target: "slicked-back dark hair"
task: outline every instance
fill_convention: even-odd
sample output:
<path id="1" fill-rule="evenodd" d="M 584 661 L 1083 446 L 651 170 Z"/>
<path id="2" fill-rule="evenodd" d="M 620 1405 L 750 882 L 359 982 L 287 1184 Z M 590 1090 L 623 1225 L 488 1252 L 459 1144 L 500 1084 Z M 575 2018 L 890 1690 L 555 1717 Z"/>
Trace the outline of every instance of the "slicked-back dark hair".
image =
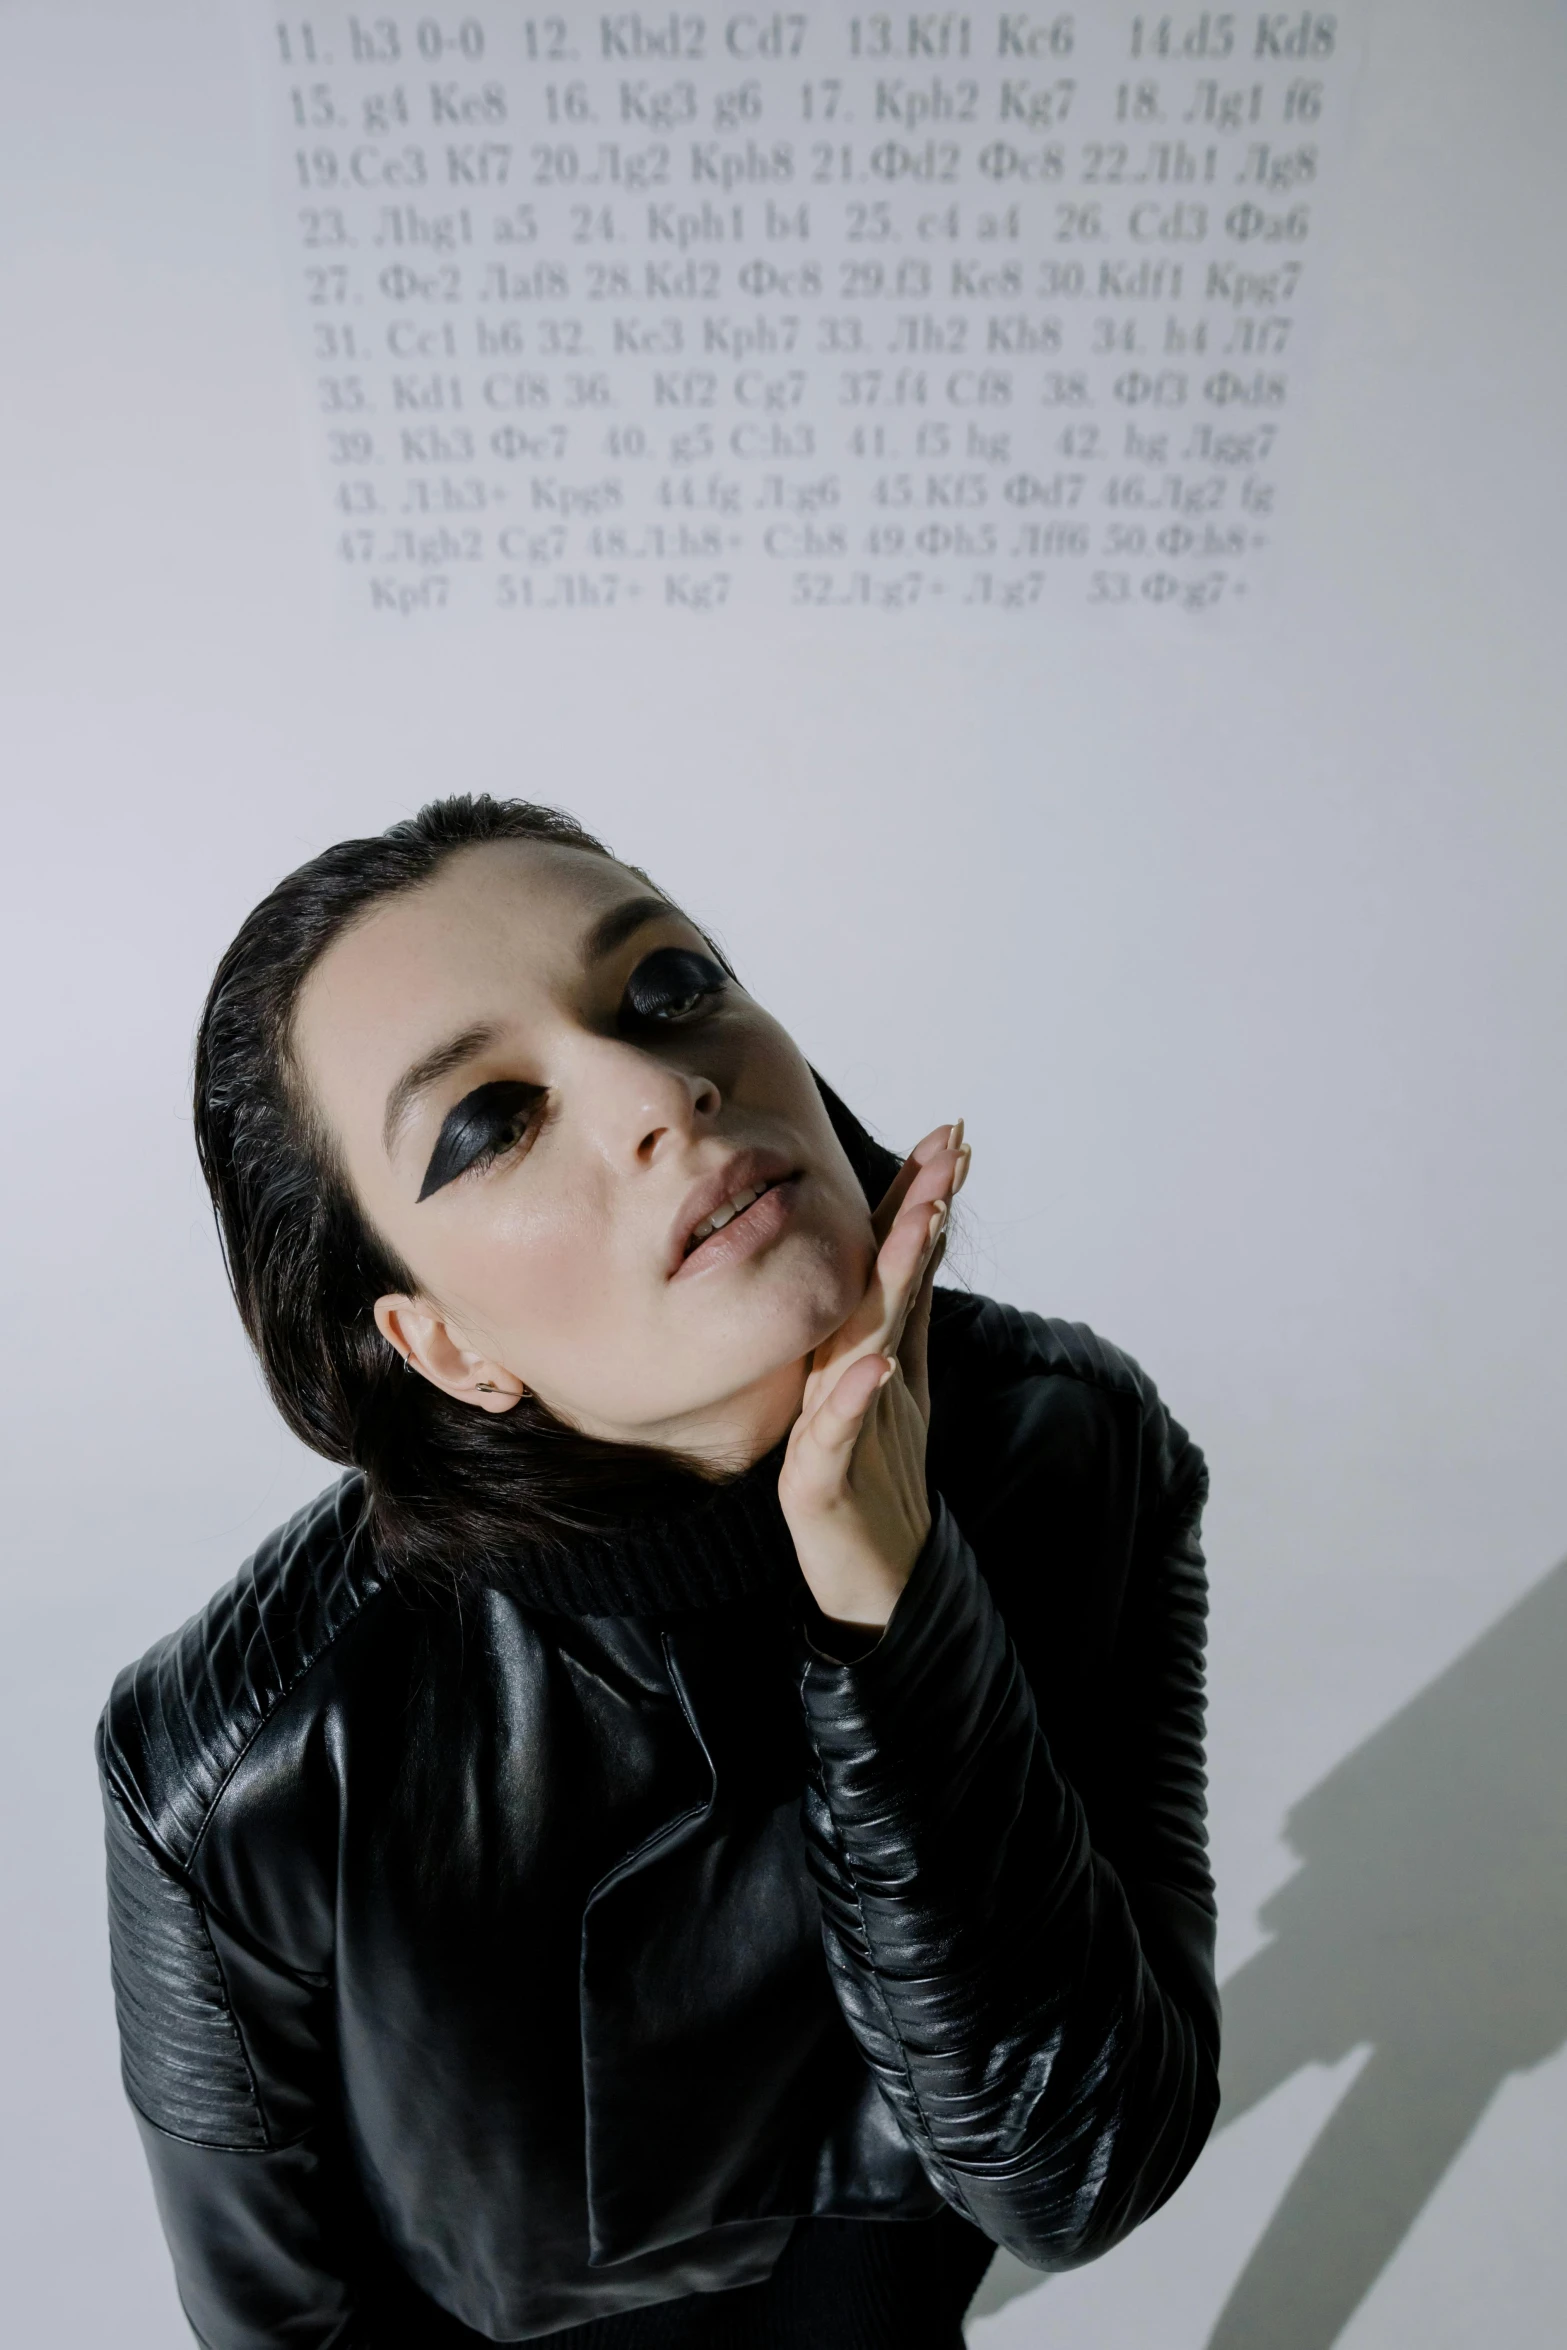
<path id="1" fill-rule="evenodd" d="M 293 1059 L 292 1033 L 300 989 L 322 953 L 377 902 L 425 885 L 457 849 L 519 839 L 610 857 L 607 847 L 560 810 L 524 801 L 462 795 L 436 800 L 380 835 L 338 843 L 285 877 L 251 913 L 219 964 L 199 1023 L 193 1084 L 196 1139 L 235 1300 L 274 1401 L 295 1435 L 329 1460 L 364 1471 L 373 1530 L 389 1564 L 444 1585 L 471 1575 L 502 1575 L 519 1552 L 668 1504 L 690 1474 L 654 1448 L 604 1443 L 568 1428 L 531 1395 L 500 1416 L 455 1401 L 405 1367 L 374 1324 L 374 1300 L 419 1285 L 366 1220 L 306 1097 Z M 878 1199 L 898 1166 L 818 1077 L 826 1109 L 869 1200 Z"/>

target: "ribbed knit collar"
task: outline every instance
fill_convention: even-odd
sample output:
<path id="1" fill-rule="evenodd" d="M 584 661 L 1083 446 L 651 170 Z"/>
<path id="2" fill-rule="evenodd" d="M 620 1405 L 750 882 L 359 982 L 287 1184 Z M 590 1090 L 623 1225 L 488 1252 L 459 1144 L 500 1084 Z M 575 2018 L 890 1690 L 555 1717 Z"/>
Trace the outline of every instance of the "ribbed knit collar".
<path id="1" fill-rule="evenodd" d="M 547 1547 L 531 1547 L 512 1562 L 507 1584 L 525 1604 L 559 1614 L 664 1615 L 797 1590 L 800 1578 L 795 1550 L 776 1491 L 786 1438 L 742 1475 L 714 1487 L 698 1486 L 666 1511 L 630 1517 L 612 1530 L 574 1536 Z"/>

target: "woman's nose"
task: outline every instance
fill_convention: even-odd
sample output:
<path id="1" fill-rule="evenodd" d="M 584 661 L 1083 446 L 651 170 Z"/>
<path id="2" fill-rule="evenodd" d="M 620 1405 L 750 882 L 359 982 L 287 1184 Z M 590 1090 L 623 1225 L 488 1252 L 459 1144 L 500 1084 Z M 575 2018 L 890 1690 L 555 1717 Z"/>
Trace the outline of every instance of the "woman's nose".
<path id="1" fill-rule="evenodd" d="M 716 1083 L 706 1075 L 674 1066 L 621 1040 L 605 1040 L 594 1072 L 593 1095 L 601 1145 L 608 1155 L 630 1166 L 649 1167 L 711 1125 L 723 1098 Z"/>

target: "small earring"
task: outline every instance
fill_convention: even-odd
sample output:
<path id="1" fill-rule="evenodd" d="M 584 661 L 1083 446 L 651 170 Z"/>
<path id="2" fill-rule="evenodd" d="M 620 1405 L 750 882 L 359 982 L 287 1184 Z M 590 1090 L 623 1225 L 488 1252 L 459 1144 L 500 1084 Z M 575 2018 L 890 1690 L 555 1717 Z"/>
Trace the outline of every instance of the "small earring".
<path id="1" fill-rule="evenodd" d="M 496 1383 L 484 1381 L 476 1383 L 478 1392 L 494 1393 L 498 1391 Z"/>

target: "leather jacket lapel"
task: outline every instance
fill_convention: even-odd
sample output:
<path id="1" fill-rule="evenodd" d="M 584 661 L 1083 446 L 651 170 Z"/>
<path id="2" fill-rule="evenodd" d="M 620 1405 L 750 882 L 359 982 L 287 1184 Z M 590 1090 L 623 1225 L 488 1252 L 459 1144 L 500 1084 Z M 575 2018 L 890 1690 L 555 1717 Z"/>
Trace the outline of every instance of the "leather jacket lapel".
<path id="1" fill-rule="evenodd" d="M 774 1608 L 739 1608 L 686 1619 L 663 1637 L 670 1679 L 710 1774 L 706 1800 L 679 1812 L 597 1882 L 587 1904 L 582 1941 L 581 2012 L 591 2263 L 601 2267 L 764 2211 L 808 2210 L 829 2074 L 842 2084 L 842 2024 L 823 1963 L 819 1914 L 806 1863 L 798 1811 L 806 1757 L 787 1620 Z"/>

